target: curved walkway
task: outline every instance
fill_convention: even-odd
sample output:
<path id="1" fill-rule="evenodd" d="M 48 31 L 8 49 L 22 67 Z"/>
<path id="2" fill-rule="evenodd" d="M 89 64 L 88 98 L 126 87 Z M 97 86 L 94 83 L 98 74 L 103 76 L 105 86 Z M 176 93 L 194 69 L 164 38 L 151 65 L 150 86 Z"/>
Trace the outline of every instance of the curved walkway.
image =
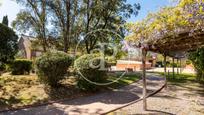
<path id="1" fill-rule="evenodd" d="M 175 84 L 171 83 L 168 83 L 168 87 L 167 90 L 163 90 L 155 95 L 147 99 L 147 107 L 148 111 L 143 111 L 142 106 L 141 107 L 142 102 L 135 103 L 130 106 L 126 107 L 114 112 L 113 114 L 116 115 L 120 115 L 122 114 L 127 115 L 131 114 L 132 115 L 204 115 L 204 84 L 201 84 L 194 82 L 189 81 L 185 83 L 179 83 Z"/>
<path id="2" fill-rule="evenodd" d="M 51 115 L 81 115 L 79 114 L 86 115 L 95 115 L 104 113 L 122 106 L 126 105 L 126 104 L 141 98 L 142 96 L 142 82 L 141 80 L 137 82 L 122 88 L 116 90 L 98 94 L 92 96 L 84 97 L 68 101 L 64 101 L 47 105 L 29 108 L 15 111 L 11 111 L 2 113 L 0 113 L 0 115 Z M 155 91 L 161 87 L 164 83 L 164 79 L 155 75 L 151 74 L 147 74 L 147 90 L 149 94 Z"/>

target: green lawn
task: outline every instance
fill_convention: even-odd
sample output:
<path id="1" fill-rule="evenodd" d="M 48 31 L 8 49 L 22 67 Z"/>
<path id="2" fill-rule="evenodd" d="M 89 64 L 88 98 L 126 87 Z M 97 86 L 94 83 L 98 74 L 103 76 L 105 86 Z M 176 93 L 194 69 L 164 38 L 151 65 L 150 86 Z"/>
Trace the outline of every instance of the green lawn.
<path id="1" fill-rule="evenodd" d="M 20 75 L 16 76 L 10 75 L 2 75 L 4 76 L 0 76 L 0 110 L 4 109 L 8 107 L 18 108 L 20 106 L 36 104 L 48 102 L 50 100 L 56 100 L 66 98 L 75 98 L 89 94 L 91 93 L 87 92 L 83 92 L 76 88 L 76 80 L 73 76 L 66 79 L 62 81 L 63 87 L 62 87 L 55 89 L 51 89 L 48 87 L 39 82 L 38 77 L 35 75 Z M 132 83 L 138 80 L 139 79 L 138 75 L 134 74 L 130 74 L 122 77 L 117 81 L 107 86 L 102 87 L 102 88 L 109 89 L 115 89 Z M 114 74 L 109 76 L 107 82 L 111 82 L 115 80 L 119 77 L 120 77 L 120 74 Z"/>
<path id="2" fill-rule="evenodd" d="M 173 77 L 173 73 L 169 73 L 171 74 L 168 76 L 167 75 L 168 82 L 175 83 L 185 83 L 189 81 L 195 82 L 204 83 L 204 80 L 198 81 L 196 79 L 196 75 L 194 74 L 186 74 L 188 73 L 176 74 L 176 72 L 174 76 Z M 164 75 L 164 73 L 160 73 L 158 74 Z"/>
<path id="3" fill-rule="evenodd" d="M 139 76 L 141 75 L 137 73 L 138 74 L 127 74 L 123 76 L 122 77 L 121 76 L 121 74 L 117 74 L 116 76 L 109 76 L 108 82 L 109 80 L 109 82 L 113 81 L 117 80 L 116 83 L 115 81 L 115 83 L 109 85 L 109 88 L 114 88 L 112 89 L 117 88 L 118 88 L 132 83 L 137 81 L 141 78 Z M 119 78 L 120 76 L 121 78 L 118 80 L 117 79 Z"/>

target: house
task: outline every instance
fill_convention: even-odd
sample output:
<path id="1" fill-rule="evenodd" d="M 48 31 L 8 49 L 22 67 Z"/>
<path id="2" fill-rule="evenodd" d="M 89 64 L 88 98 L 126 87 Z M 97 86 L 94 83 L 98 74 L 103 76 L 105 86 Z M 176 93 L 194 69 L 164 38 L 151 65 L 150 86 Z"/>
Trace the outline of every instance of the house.
<path id="1" fill-rule="evenodd" d="M 143 67 L 142 62 L 140 61 L 126 60 L 117 60 L 116 67 L 115 69 L 118 70 L 122 71 L 126 70 L 137 71 L 142 69 Z M 146 69 L 150 69 L 152 66 L 152 64 L 148 62 L 146 62 Z"/>
<path id="2" fill-rule="evenodd" d="M 39 45 L 38 44 L 37 39 L 33 37 L 24 35 L 21 35 L 21 36 L 18 42 L 19 51 L 18 56 L 22 58 L 31 59 L 33 59 L 39 56 L 43 53 L 43 48 Z"/>

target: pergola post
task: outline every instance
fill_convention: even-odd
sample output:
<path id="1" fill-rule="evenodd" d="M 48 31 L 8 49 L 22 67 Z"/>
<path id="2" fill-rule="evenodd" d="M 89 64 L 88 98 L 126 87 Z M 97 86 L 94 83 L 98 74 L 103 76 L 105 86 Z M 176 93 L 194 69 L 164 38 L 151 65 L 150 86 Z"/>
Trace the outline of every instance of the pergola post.
<path id="1" fill-rule="evenodd" d="M 146 98 L 147 94 L 146 85 L 146 59 L 147 51 L 144 47 L 142 50 L 142 62 L 143 68 L 142 66 L 143 72 L 142 71 L 143 75 L 142 74 L 143 81 L 143 110 L 146 111 L 147 109 L 147 105 Z"/>
<path id="2" fill-rule="evenodd" d="M 174 70 L 175 66 L 174 68 L 175 58 L 174 57 L 172 58 L 173 60 L 172 68 L 173 78 L 175 77 L 175 71 Z"/>
<path id="3" fill-rule="evenodd" d="M 180 59 L 180 75 L 182 72 L 182 59 Z"/>
<path id="4" fill-rule="evenodd" d="M 177 58 L 177 74 L 179 74 L 179 58 Z"/>
<path id="5" fill-rule="evenodd" d="M 163 54 L 164 60 L 164 71 L 165 83 L 166 84 L 165 88 L 167 88 L 167 73 L 166 69 L 167 71 L 166 66 L 166 54 Z"/>

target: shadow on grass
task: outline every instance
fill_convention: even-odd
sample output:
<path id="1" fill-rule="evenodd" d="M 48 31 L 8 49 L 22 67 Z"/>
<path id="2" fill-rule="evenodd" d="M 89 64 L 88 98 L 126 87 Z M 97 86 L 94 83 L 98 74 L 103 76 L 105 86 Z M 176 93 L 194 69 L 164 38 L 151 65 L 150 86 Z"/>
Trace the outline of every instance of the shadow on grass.
<path id="1" fill-rule="evenodd" d="M 20 99 L 18 99 L 14 96 L 12 96 L 8 99 L 6 99 L 0 98 L 0 108 L 5 108 L 11 106 L 13 104 L 17 104 L 23 101 Z"/>
<path id="2" fill-rule="evenodd" d="M 109 76 L 109 78 L 108 78 L 107 82 L 113 82 L 114 80 L 115 82 L 107 86 L 107 88 L 111 88 L 112 89 L 113 88 L 113 89 L 120 88 L 125 86 L 128 85 L 137 81 L 141 78 L 139 74 L 129 74 L 129 75 L 124 75 L 124 76 L 122 76 L 122 77 L 120 75 L 117 75 L 117 76 Z M 117 80 L 118 78 L 120 78 L 119 80 Z M 115 81 L 116 79 L 117 81 Z M 121 77 L 121 78 L 120 77 Z"/>

